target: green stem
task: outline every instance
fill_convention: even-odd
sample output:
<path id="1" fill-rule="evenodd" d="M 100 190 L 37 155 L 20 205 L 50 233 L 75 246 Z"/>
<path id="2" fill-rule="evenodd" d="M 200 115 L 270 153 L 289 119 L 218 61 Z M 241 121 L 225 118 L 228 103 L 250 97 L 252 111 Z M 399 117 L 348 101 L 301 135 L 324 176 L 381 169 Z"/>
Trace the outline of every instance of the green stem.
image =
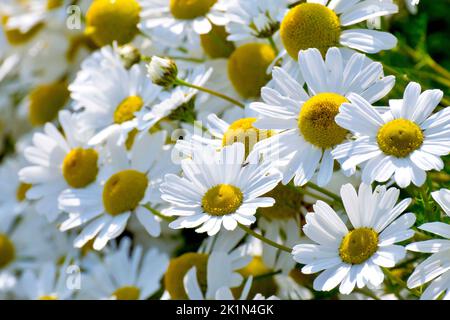
<path id="1" fill-rule="evenodd" d="M 247 227 L 241 224 L 238 226 L 248 234 L 276 248 L 286 252 L 288 253 L 292 253 L 292 248 L 279 244 L 269 239 Z"/>
<path id="2" fill-rule="evenodd" d="M 294 190 L 303 195 L 306 195 L 314 198 L 328 203 L 329 201 L 329 199 L 322 196 L 314 193 L 302 187 L 297 187 L 293 185 L 289 184 L 288 185 L 289 187 Z"/>
<path id="3" fill-rule="evenodd" d="M 311 182 L 309 182 L 308 181 L 307 186 L 331 198 L 341 205 L 343 204 L 341 198 L 337 195 Z"/>
<path id="4" fill-rule="evenodd" d="M 387 268 L 382 268 L 383 271 L 386 276 L 391 282 L 391 283 L 396 284 L 407 290 L 412 294 L 417 297 L 421 297 L 421 293 L 417 290 L 408 288 L 406 282 L 392 274 Z"/>
<path id="5" fill-rule="evenodd" d="M 256 276 L 254 277 L 254 281 L 263 280 L 263 279 L 271 277 L 276 275 L 282 273 L 282 270 L 277 270 L 275 271 L 274 271 Z"/>
<path id="6" fill-rule="evenodd" d="M 177 79 L 175 83 L 179 85 L 180 85 L 188 87 L 202 91 L 220 98 L 234 104 L 235 105 L 241 108 L 245 108 L 245 105 L 238 101 L 232 98 L 220 93 L 207 88 L 206 88 L 192 84 L 180 79 Z"/>
<path id="7" fill-rule="evenodd" d="M 172 222 L 177 219 L 175 218 L 163 215 L 161 212 L 153 208 L 149 205 L 145 205 L 144 207 L 150 211 L 150 212 L 164 220 L 168 222 Z"/>
<path id="8" fill-rule="evenodd" d="M 362 289 L 356 288 L 354 291 L 362 294 L 375 300 L 380 300 L 380 298 L 373 293 L 373 292 L 366 288 L 360 288 Z"/>
<path id="9" fill-rule="evenodd" d="M 272 36 L 271 35 L 268 39 L 269 42 L 273 49 L 274 49 L 276 56 L 278 56 L 279 52 L 279 51 L 275 42 Z"/>

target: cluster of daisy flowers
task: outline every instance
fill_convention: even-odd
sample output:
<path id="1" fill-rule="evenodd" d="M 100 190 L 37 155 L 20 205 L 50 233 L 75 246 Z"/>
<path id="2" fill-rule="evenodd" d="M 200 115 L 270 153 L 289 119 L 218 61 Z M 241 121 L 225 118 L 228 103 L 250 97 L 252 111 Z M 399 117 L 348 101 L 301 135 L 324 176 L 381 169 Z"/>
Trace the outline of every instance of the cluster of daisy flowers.
<path id="1" fill-rule="evenodd" d="M 432 179 L 439 173 L 442 181 L 449 181 L 445 161 L 450 153 L 450 108 L 442 104 L 443 92 L 410 82 L 399 96 L 394 75 L 386 75 L 382 64 L 369 55 L 396 48 L 398 40 L 393 34 L 376 28 L 381 20 L 399 13 L 399 3 L 392 0 L 40 0 L 2 0 L 0 7 L 0 299 L 111 299 L 126 300 L 149 299 L 311 299 L 322 297 L 361 299 L 450 299 L 450 190 Z M 406 5 L 413 15 L 418 1 L 407 1 Z"/>

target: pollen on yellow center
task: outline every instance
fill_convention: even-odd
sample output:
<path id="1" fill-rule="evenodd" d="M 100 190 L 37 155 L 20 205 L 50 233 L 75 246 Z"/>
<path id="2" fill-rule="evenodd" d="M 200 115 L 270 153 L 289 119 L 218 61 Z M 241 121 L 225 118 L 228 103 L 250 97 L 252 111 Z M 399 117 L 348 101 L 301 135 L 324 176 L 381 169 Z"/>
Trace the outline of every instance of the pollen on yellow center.
<path id="1" fill-rule="evenodd" d="M 350 231 L 343 239 L 339 248 L 339 255 L 343 261 L 349 264 L 360 264 L 364 262 L 368 259 L 377 251 L 378 247 L 378 234 L 373 229 L 364 227 Z"/>
<path id="2" fill-rule="evenodd" d="M 6 27 L 9 19 L 8 15 L 1 18 L 1 24 L 4 30 L 5 37 L 9 44 L 14 46 L 21 45 L 26 43 L 32 39 L 44 28 L 45 24 L 43 23 L 37 23 L 27 31 L 23 32 L 18 29 L 9 29 Z"/>
<path id="3" fill-rule="evenodd" d="M 406 119 L 396 119 L 387 123 L 380 128 L 377 135 L 377 141 L 380 148 L 385 154 L 394 156 L 398 158 L 402 158 L 407 156 L 414 151 L 420 148 L 424 140 L 424 136 L 420 127 L 415 123 Z"/>
<path id="4" fill-rule="evenodd" d="M 254 118 L 242 118 L 232 123 L 224 134 L 222 141 L 222 146 L 227 146 L 231 145 L 236 142 L 244 143 L 247 156 L 255 144 L 260 141 L 271 136 L 273 131 L 267 130 L 260 130 L 254 127 L 253 124 L 258 119 Z"/>
<path id="5" fill-rule="evenodd" d="M 209 33 L 200 35 L 201 43 L 202 47 L 207 55 L 212 59 L 223 58 L 228 58 L 232 53 L 235 49 L 234 43 L 227 40 L 228 34 L 224 26 L 220 26 L 212 25 L 212 29 Z"/>
<path id="6" fill-rule="evenodd" d="M 251 288 L 249 292 L 248 299 L 253 299 L 254 296 L 259 293 L 267 297 L 271 296 L 276 294 L 278 287 L 273 276 L 263 278 L 259 279 L 258 276 L 266 275 L 274 271 L 267 267 L 260 256 L 255 256 L 248 265 L 238 271 L 243 277 L 247 278 L 250 276 L 254 277 Z M 244 284 L 239 287 L 231 289 L 233 293 L 236 298 L 240 297 Z"/>
<path id="7" fill-rule="evenodd" d="M 315 3 L 303 3 L 291 9 L 284 18 L 281 24 L 280 31 L 280 35 L 285 48 L 289 54 L 293 59 L 297 60 L 299 51 L 311 48 L 317 48 L 324 55 L 330 47 L 339 45 L 339 38 L 341 33 L 340 26 L 340 22 L 338 17 L 334 11 L 323 5 Z"/>
<path id="8" fill-rule="evenodd" d="M 98 173 L 98 154 L 96 150 L 92 149 L 75 148 L 68 153 L 65 158 L 63 162 L 62 169 L 63 175 L 68 185 L 74 188 L 83 188 L 87 186 L 93 182 L 96 178 Z"/>
<path id="9" fill-rule="evenodd" d="M 178 257 L 171 260 L 164 277 L 164 285 L 173 300 L 184 300 L 188 299 L 183 283 L 183 279 L 187 273 L 192 267 L 196 268 L 197 279 L 200 287 L 203 293 L 206 293 L 207 287 L 207 269 L 208 255 L 199 253 L 186 253 Z"/>
<path id="10" fill-rule="evenodd" d="M 320 148 L 327 149 L 343 142 L 348 132 L 344 129 L 337 125 L 334 119 L 338 113 L 342 103 L 349 102 L 346 98 L 340 95 L 333 93 L 321 93 L 311 98 L 304 103 L 299 114 L 298 123 L 299 128 L 305 140 L 314 145 Z"/>
<path id="11" fill-rule="evenodd" d="M 70 93 L 65 82 L 56 82 L 37 86 L 29 95 L 29 114 L 28 114 L 30 123 L 34 126 L 42 126 L 47 122 L 51 122 L 57 117 L 58 113 L 64 106 L 68 100 Z"/>
<path id="12" fill-rule="evenodd" d="M 9 238 L 8 236 L 4 234 L 0 234 L 0 269 L 4 268 L 5 267 L 11 263 L 15 258 L 15 248 L 13 243 Z"/>
<path id="13" fill-rule="evenodd" d="M 39 297 L 39 300 L 58 300 L 58 297 L 53 295 L 46 295 Z"/>
<path id="14" fill-rule="evenodd" d="M 33 186 L 30 184 L 24 183 L 20 183 L 16 190 L 16 198 L 18 202 L 21 202 L 25 200 L 26 199 L 26 195 L 27 191 Z"/>
<path id="15" fill-rule="evenodd" d="M 172 14 L 176 19 L 189 20 L 194 19 L 198 17 L 205 16 L 209 12 L 211 8 L 218 0 L 170 0 L 170 10 Z"/>
<path id="16" fill-rule="evenodd" d="M 275 203 L 272 207 L 262 208 L 258 208 L 258 212 L 263 216 L 271 220 L 283 220 L 295 218 L 300 218 L 300 210 L 302 203 L 302 199 L 299 195 L 299 193 L 288 186 L 284 185 L 280 183 L 271 191 L 264 195 L 264 197 L 270 197 L 275 199 Z"/>
<path id="17" fill-rule="evenodd" d="M 138 1 L 134 0 L 94 0 L 88 10 L 86 16 L 86 34 L 90 36 L 96 44 L 100 47 L 110 44 L 115 40 L 120 46 L 131 42 L 138 33 L 138 25 L 140 18 L 140 11 L 141 9 Z"/>
<path id="18" fill-rule="evenodd" d="M 103 202 L 106 212 L 114 216 L 118 215 L 122 213 L 134 210 L 139 204 L 144 197 L 148 186 L 148 179 L 146 175 L 140 172 L 133 170 L 124 170 L 112 175 L 105 184 L 103 190 Z"/>
<path id="19" fill-rule="evenodd" d="M 235 212 L 241 205 L 243 201 L 243 195 L 242 191 L 238 188 L 232 185 L 226 184 L 220 184 L 213 187 L 206 192 L 202 199 L 202 207 L 204 211 L 208 214 L 212 216 L 222 216 L 230 214 Z"/>
<path id="20" fill-rule="evenodd" d="M 140 111 L 144 104 L 144 103 L 141 97 L 137 96 L 130 96 L 123 100 L 117 107 L 114 113 L 114 122 L 118 124 L 124 123 L 124 122 L 132 120 L 135 117 L 134 113 Z"/>
<path id="21" fill-rule="evenodd" d="M 271 78 L 270 74 L 267 74 L 267 69 L 276 57 L 276 54 L 273 48 L 269 45 L 261 43 L 250 43 L 241 46 L 236 49 L 230 57 L 228 61 L 228 75 L 231 82 L 236 91 L 244 98 L 254 98 L 259 96 L 261 88 L 269 82 Z"/>
<path id="22" fill-rule="evenodd" d="M 139 300 L 140 294 L 140 289 L 134 286 L 125 286 L 120 288 L 119 288 L 111 295 L 114 297 L 118 300 Z"/>

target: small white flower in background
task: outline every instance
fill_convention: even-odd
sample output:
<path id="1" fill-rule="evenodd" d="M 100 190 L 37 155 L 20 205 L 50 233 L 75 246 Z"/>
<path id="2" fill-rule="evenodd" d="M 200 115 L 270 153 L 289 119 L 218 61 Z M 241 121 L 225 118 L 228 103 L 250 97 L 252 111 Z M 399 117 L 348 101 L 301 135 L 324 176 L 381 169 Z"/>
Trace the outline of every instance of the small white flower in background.
<path id="1" fill-rule="evenodd" d="M 316 171 L 318 184 L 322 186 L 327 185 L 332 176 L 334 158 L 332 154 L 332 150 L 346 141 L 348 131 L 336 124 L 334 119 L 343 103 L 348 102 L 347 97 L 354 92 L 362 95 L 371 101 L 378 101 L 390 92 L 396 80 L 393 76 L 384 76 L 382 65 L 378 62 L 373 62 L 362 54 L 354 53 L 348 61 L 344 61 L 341 50 L 337 48 L 330 48 L 323 59 L 318 49 L 300 50 L 298 62 L 302 76 L 306 80 L 307 90 L 303 88 L 303 78 L 299 81 L 288 74 L 288 70 L 276 67 L 272 73 L 274 82 L 261 90 L 263 102 L 254 102 L 249 106 L 261 116 L 254 124 L 255 128 L 278 130 L 283 132 L 258 143 L 254 149 L 263 153 L 270 159 L 280 159 L 278 165 L 283 174 L 283 185 L 293 180 L 295 185 L 303 185 L 311 180 Z"/>
<path id="2" fill-rule="evenodd" d="M 223 227 L 228 230 L 235 230 L 238 223 L 248 226 L 256 221 L 255 215 L 257 207 L 268 207 L 274 205 L 274 199 L 261 196 L 274 188 L 281 179 L 281 174 L 273 169 L 270 163 L 260 163 L 249 155 L 250 163 L 245 163 L 245 146 L 241 142 L 222 148 L 219 152 L 210 147 L 198 148 L 194 153 L 192 159 L 181 160 L 184 177 L 173 175 L 166 175 L 165 180 L 161 187 L 162 198 L 173 206 L 163 211 L 167 215 L 179 217 L 169 226 L 174 229 L 189 228 L 197 228 L 196 232 L 207 232 L 210 236 L 216 234 Z"/>
<path id="3" fill-rule="evenodd" d="M 365 99 L 355 93 L 349 96 L 350 103 L 344 103 L 336 117 L 336 122 L 342 127 L 357 135 L 357 140 L 342 144 L 332 151 L 332 156 L 341 163 L 343 169 L 347 170 L 362 164 L 362 181 L 369 184 L 374 181 L 385 182 L 393 176 L 397 185 L 404 189 L 412 183 L 420 187 L 426 180 L 426 171 L 443 169 L 444 164 L 440 157 L 450 154 L 450 108 L 445 108 L 435 114 L 431 114 L 441 101 L 444 93 L 440 90 L 427 90 L 422 93 L 420 85 L 412 82 L 406 88 L 402 99 L 389 101 L 390 108 L 382 114 Z"/>
<path id="4" fill-rule="evenodd" d="M 79 295 L 81 299 L 88 299 L 103 300 L 107 299 L 116 300 L 146 300 L 160 288 L 160 282 L 167 268 L 169 262 L 169 258 L 166 253 L 161 252 L 154 248 L 145 250 L 140 246 L 136 245 L 132 246 L 131 240 L 126 237 L 121 240 L 117 249 L 108 251 L 102 259 L 98 258 L 95 264 L 83 273 L 81 290 Z"/>
<path id="5" fill-rule="evenodd" d="M 421 298 L 423 300 L 438 299 L 441 295 L 443 300 L 450 300 L 450 224 L 439 222 L 432 222 L 421 225 L 419 229 L 446 239 L 433 239 L 409 244 L 406 248 L 411 251 L 426 253 L 432 253 L 432 255 L 417 266 L 407 282 L 408 288 L 415 288 L 430 282 L 432 283 L 423 291 Z M 439 203 L 446 214 L 450 217 L 450 189 L 442 189 L 432 193 L 434 199 Z"/>
<path id="6" fill-rule="evenodd" d="M 339 291 L 344 294 L 350 294 L 356 287 L 361 288 L 365 286 L 374 287 L 380 286 L 385 278 L 381 267 L 392 268 L 405 257 L 406 249 L 402 246 L 394 244 L 411 238 L 415 233 L 410 228 L 416 220 L 414 213 L 401 214 L 411 204 L 411 199 L 405 199 L 396 205 L 400 193 L 399 189 L 379 186 L 373 191 L 369 185 L 361 184 L 358 194 L 352 185 L 348 184 L 342 187 L 341 195 L 344 206 L 352 227 L 348 228 L 332 208 L 324 202 L 318 201 L 314 206 L 314 212 L 306 214 L 306 224 L 303 228 L 304 234 L 316 243 L 312 244 L 300 244 L 294 247 L 292 253 L 295 260 L 304 265 L 301 269 L 303 273 L 310 274 L 322 271 L 320 275 L 314 280 L 314 290 L 330 291 L 339 285 Z"/>
<path id="7" fill-rule="evenodd" d="M 176 62 L 170 59 L 161 58 L 157 56 L 153 56 L 147 66 L 148 75 L 154 84 L 164 87 L 168 87 L 175 83 L 178 75 L 178 70 Z"/>

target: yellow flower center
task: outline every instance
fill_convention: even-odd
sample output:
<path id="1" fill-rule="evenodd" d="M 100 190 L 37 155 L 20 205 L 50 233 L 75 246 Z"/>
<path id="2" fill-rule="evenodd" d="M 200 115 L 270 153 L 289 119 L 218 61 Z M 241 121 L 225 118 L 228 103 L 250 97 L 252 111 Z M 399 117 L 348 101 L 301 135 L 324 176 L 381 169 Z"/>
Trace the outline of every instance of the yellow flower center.
<path id="1" fill-rule="evenodd" d="M 332 147 L 343 142 L 348 132 L 344 129 L 337 125 L 334 119 L 338 113 L 342 103 L 349 102 L 346 98 L 340 95 L 333 93 L 321 93 L 311 98 L 304 103 L 299 114 L 298 123 L 299 128 L 305 140 L 318 147 L 325 149 Z"/>
<path id="2" fill-rule="evenodd" d="M 173 16 L 177 19 L 189 20 L 194 19 L 198 17 L 205 16 L 209 12 L 211 8 L 218 0 L 170 0 L 170 10 Z"/>
<path id="3" fill-rule="evenodd" d="M 235 212 L 241 205 L 243 201 L 243 194 L 240 189 L 234 186 L 227 184 L 220 184 L 213 187 L 207 191 L 203 197 L 202 202 L 202 206 L 204 211 L 208 214 L 212 216 L 222 216 L 230 214 Z"/>
<path id="4" fill-rule="evenodd" d="M 62 6 L 64 2 L 64 0 L 48 0 L 47 3 L 47 10 L 52 10 L 58 8 Z"/>
<path id="5" fill-rule="evenodd" d="M 140 20 L 140 6 L 137 0 L 94 0 L 86 14 L 86 34 L 88 34 L 99 47 L 110 44 L 115 40 L 120 46 L 131 42 L 138 33 L 138 29 L 137 26 Z"/>
<path id="6" fill-rule="evenodd" d="M 43 126 L 46 122 L 50 122 L 57 118 L 58 113 L 64 106 L 68 100 L 70 94 L 68 90 L 66 82 L 54 82 L 54 83 L 37 86 L 29 95 L 29 121 L 34 126 Z"/>
<path id="7" fill-rule="evenodd" d="M 352 230 L 344 237 L 339 248 L 339 255 L 343 261 L 349 264 L 360 264 L 364 262 L 368 259 L 377 251 L 378 247 L 378 235 L 373 229 L 364 227 Z"/>
<path id="8" fill-rule="evenodd" d="M 244 143 L 245 147 L 246 155 L 248 155 L 251 150 L 256 143 L 266 138 L 270 137 L 273 133 L 269 130 L 260 130 L 254 127 L 253 124 L 257 119 L 255 118 L 243 118 L 234 122 L 230 125 L 228 129 L 225 133 L 222 140 L 222 145 L 227 146 L 231 145 L 236 142 Z"/>
<path id="9" fill-rule="evenodd" d="M 26 199 L 26 195 L 27 191 L 33 186 L 30 184 L 24 183 L 20 183 L 16 190 L 16 198 L 18 202 L 22 202 Z"/>
<path id="10" fill-rule="evenodd" d="M 0 234 L 0 269 L 4 268 L 5 267 L 12 262 L 15 258 L 15 249 L 14 245 L 7 235 L 3 234 Z"/>
<path id="11" fill-rule="evenodd" d="M 58 297 L 53 295 L 45 295 L 38 298 L 40 300 L 58 300 Z"/>
<path id="12" fill-rule="evenodd" d="M 200 35 L 201 43 L 202 47 L 207 55 L 212 59 L 221 58 L 228 58 L 232 53 L 235 49 L 234 43 L 227 40 L 228 34 L 224 26 L 220 26 L 212 25 L 212 29 L 209 33 Z"/>
<path id="13" fill-rule="evenodd" d="M 114 297 L 118 300 L 139 300 L 140 294 L 140 289 L 134 286 L 125 286 L 120 288 L 119 288 L 111 295 Z"/>
<path id="14" fill-rule="evenodd" d="M 289 54 L 293 59 L 297 60 L 299 51 L 311 48 L 318 48 L 324 56 L 329 48 L 338 45 L 341 31 L 339 19 L 335 12 L 323 5 L 314 3 L 303 3 L 291 9 L 284 18 L 281 24 L 280 31 L 281 38 L 285 48 Z"/>
<path id="15" fill-rule="evenodd" d="M 164 277 L 164 285 L 173 300 L 186 300 L 188 297 L 184 288 L 183 279 L 190 269 L 195 266 L 197 278 L 198 282 L 203 293 L 205 294 L 207 289 L 207 268 L 208 256 L 207 254 L 193 253 L 186 253 L 178 257 L 171 260 Z"/>
<path id="16" fill-rule="evenodd" d="M 269 82 L 271 78 L 270 74 L 267 74 L 267 70 L 269 66 L 276 57 L 276 53 L 270 45 L 259 43 L 250 43 L 237 48 L 230 57 L 228 61 L 228 75 L 233 86 L 240 95 L 244 98 L 253 98 L 259 96 L 261 88 Z"/>
<path id="17" fill-rule="evenodd" d="M 264 195 L 266 197 L 271 197 L 275 199 L 275 203 L 272 207 L 264 208 L 258 208 L 258 212 L 270 220 L 283 220 L 300 217 L 300 211 L 302 199 L 296 191 L 291 188 L 280 183 L 271 191 Z"/>
<path id="18" fill-rule="evenodd" d="M 122 101 L 117 107 L 114 113 L 114 122 L 118 124 L 125 123 L 123 122 L 129 121 L 135 118 L 135 112 L 136 112 L 140 111 L 144 104 L 143 99 L 138 96 L 130 96 Z"/>
<path id="19" fill-rule="evenodd" d="M 63 175 L 68 185 L 74 188 L 83 188 L 89 185 L 96 179 L 98 171 L 98 167 L 97 163 L 98 159 L 98 154 L 96 150 L 92 149 L 75 148 L 68 153 L 65 158 L 62 165 L 62 169 Z"/>
<path id="20" fill-rule="evenodd" d="M 6 25 L 9 19 L 9 16 L 3 16 L 1 20 L 5 35 L 6 39 L 8 43 L 14 46 L 24 44 L 35 37 L 44 27 L 46 25 L 43 23 L 38 23 L 29 30 L 27 32 L 23 32 L 18 29 L 7 29 Z"/>
<path id="21" fill-rule="evenodd" d="M 134 210 L 138 206 L 140 201 L 143 199 L 148 186 L 148 179 L 146 175 L 140 172 L 133 170 L 124 170 L 113 175 L 108 179 L 104 186 L 103 193 L 103 202 L 106 212 L 114 216 L 118 215 L 122 213 Z"/>
<path id="22" fill-rule="evenodd" d="M 377 135 L 377 141 L 380 148 L 385 154 L 392 155 L 399 158 L 402 158 L 407 156 L 414 151 L 420 148 L 424 140 L 424 136 L 420 127 L 412 121 L 405 119 L 396 119 L 387 123 L 380 128 Z"/>
<path id="23" fill-rule="evenodd" d="M 254 277 L 250 291 L 247 299 L 253 299 L 254 296 L 259 293 L 266 297 L 276 294 L 278 287 L 273 276 L 267 277 L 257 278 L 258 276 L 262 276 L 267 274 L 273 272 L 273 270 L 266 266 L 260 256 L 255 256 L 248 265 L 238 271 L 243 277 L 247 278 L 250 276 Z M 244 284 L 240 286 L 232 289 L 232 293 L 237 299 L 241 295 Z"/>

